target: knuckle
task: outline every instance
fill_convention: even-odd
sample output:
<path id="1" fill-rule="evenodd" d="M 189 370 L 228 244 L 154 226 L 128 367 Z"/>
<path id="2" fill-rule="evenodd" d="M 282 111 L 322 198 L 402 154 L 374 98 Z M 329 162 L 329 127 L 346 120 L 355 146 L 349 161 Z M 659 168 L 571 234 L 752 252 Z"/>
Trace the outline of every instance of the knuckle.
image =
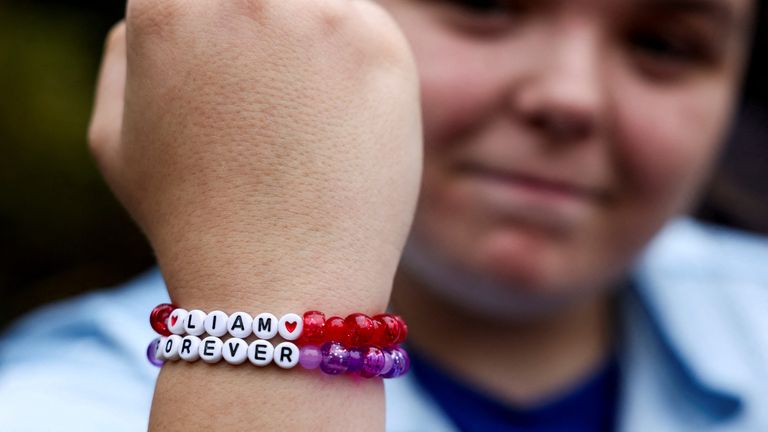
<path id="1" fill-rule="evenodd" d="M 88 131 L 88 149 L 92 159 L 98 169 L 108 181 L 114 167 L 111 160 L 114 156 L 114 149 L 110 149 L 111 132 L 104 127 L 91 125 Z"/>
<path id="2" fill-rule="evenodd" d="M 126 36 L 125 21 L 120 21 L 111 28 L 106 38 L 105 46 L 107 51 L 108 51 L 118 46 L 124 45 Z"/>
<path id="3" fill-rule="evenodd" d="M 261 22 L 266 13 L 268 5 L 265 0 L 238 0 L 232 2 L 231 5 L 236 8 L 237 12 L 242 15 L 251 18 L 258 22 Z"/>
<path id="4" fill-rule="evenodd" d="M 352 15 L 346 2 L 335 0 L 328 0 L 320 2 L 311 2 L 316 5 L 315 13 L 319 20 L 321 26 L 325 29 L 333 32 L 338 30 L 341 28 L 352 19 Z"/>
<path id="5" fill-rule="evenodd" d="M 377 3 L 369 0 L 354 0 L 352 4 L 355 12 L 355 20 L 359 25 L 360 32 L 359 39 L 370 48 L 369 52 L 374 53 L 372 60 L 399 67 L 415 67 L 409 43 L 396 23 L 389 13 Z"/>
<path id="6" fill-rule="evenodd" d="M 88 147 L 91 154 L 97 157 L 101 154 L 106 143 L 108 141 L 107 134 L 104 127 L 100 125 L 93 121 L 88 127 L 87 136 Z"/>
<path id="7" fill-rule="evenodd" d="M 91 154 L 98 162 L 102 162 L 110 151 L 110 148 L 116 145 L 120 140 L 120 130 L 113 125 L 106 121 L 100 113 L 96 112 L 87 128 L 87 141 L 88 149 Z"/>
<path id="8" fill-rule="evenodd" d="M 159 33 L 173 24 L 181 16 L 183 9 L 181 2 L 174 0 L 129 0 L 126 12 L 126 21 L 132 32 L 145 33 Z"/>

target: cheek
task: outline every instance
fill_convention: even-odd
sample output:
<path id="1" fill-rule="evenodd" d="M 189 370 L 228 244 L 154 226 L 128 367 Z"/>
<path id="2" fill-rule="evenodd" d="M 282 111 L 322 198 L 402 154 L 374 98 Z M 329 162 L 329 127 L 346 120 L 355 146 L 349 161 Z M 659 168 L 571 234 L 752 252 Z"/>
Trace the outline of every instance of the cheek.
<path id="1" fill-rule="evenodd" d="M 453 56 L 442 55 L 433 52 L 431 57 L 422 56 L 420 60 L 420 71 L 423 120 L 424 124 L 425 142 L 428 151 L 439 143 L 448 142 L 460 132 L 466 130 L 469 125 L 477 124 L 477 117 L 487 103 L 489 91 L 483 89 L 489 87 L 488 82 L 482 80 L 482 74 L 479 75 L 454 63 Z"/>
<path id="2" fill-rule="evenodd" d="M 619 98 L 614 109 L 616 115 L 614 140 L 618 144 L 614 149 L 620 183 L 628 190 L 625 196 L 634 200 L 645 209 L 660 210 L 669 215 L 686 210 L 691 203 L 709 170 L 719 148 L 730 117 L 731 103 L 726 85 L 706 85 L 671 88 L 651 88 L 646 84 L 624 83 L 613 92 Z"/>
<path id="3" fill-rule="evenodd" d="M 486 42 L 476 41 L 454 34 L 425 18 L 418 20 L 419 27 L 411 29 L 407 20 L 401 19 L 401 25 L 406 33 L 413 49 L 419 70 L 425 142 L 428 152 L 431 148 L 455 141 L 457 136 L 473 128 L 481 127 L 484 117 L 488 116 L 503 96 L 506 81 L 497 51 Z"/>

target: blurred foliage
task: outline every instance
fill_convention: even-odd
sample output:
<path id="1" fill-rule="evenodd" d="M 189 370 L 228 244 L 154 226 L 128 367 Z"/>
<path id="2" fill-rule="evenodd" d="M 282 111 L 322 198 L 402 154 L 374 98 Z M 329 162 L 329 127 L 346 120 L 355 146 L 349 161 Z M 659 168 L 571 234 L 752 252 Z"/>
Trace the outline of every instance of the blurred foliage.
<path id="1" fill-rule="evenodd" d="M 85 137 L 103 36 L 108 25 L 104 15 L 60 6 L 25 3 L 0 6 L 0 155 L 0 296 L 5 320 L 38 303 L 62 297 L 93 287 L 113 284 L 151 264 L 150 252 L 143 239 L 117 204 L 100 178 L 88 153 Z"/>

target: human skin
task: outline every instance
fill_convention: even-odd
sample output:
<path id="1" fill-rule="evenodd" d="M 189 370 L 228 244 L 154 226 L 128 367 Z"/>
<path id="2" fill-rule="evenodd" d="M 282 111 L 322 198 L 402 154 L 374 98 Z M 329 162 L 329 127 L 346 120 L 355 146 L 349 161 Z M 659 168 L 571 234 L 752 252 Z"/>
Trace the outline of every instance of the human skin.
<path id="1" fill-rule="evenodd" d="M 748 50 L 753 4 L 750 0 L 686 1 L 474 1 L 444 1 L 380 0 L 405 32 L 416 57 L 420 75 L 425 141 L 425 166 L 419 205 L 403 265 L 392 296 L 395 307 L 411 324 L 411 345 L 454 374 L 512 403 L 529 404 L 551 398 L 601 365 L 612 348 L 614 320 L 612 296 L 637 254 L 666 221 L 689 210 L 710 170 L 729 126 Z"/>
<path id="2" fill-rule="evenodd" d="M 608 288 L 620 279 L 637 253 L 665 221 L 689 207 L 714 159 L 730 116 L 743 65 L 751 2 L 739 0 L 718 0 L 736 19 L 731 26 L 691 9 L 678 10 L 647 1 L 510 2 L 515 14 L 492 12 L 476 14 L 454 2 L 385 0 L 381 3 L 402 28 L 416 56 L 421 86 L 425 158 L 421 195 L 407 255 L 395 285 L 394 304 L 410 321 L 412 344 L 459 375 L 511 401 L 532 404 L 586 375 L 609 351 L 611 316 Z M 380 247 L 393 237 L 403 240 L 409 204 L 388 196 L 378 210 L 388 212 L 381 229 L 367 237 L 368 266 L 349 266 L 360 251 L 339 249 L 362 243 L 335 240 L 344 230 L 323 232 L 313 258 L 329 256 L 317 272 L 298 250 L 307 247 L 295 224 L 315 222 L 313 213 L 297 221 L 286 207 L 273 216 L 276 223 L 252 229 L 252 213 L 263 213 L 265 203 L 251 199 L 251 185 L 239 183 L 261 169 L 244 169 L 259 158 L 233 161 L 220 151 L 178 167 L 178 174 L 208 170 L 205 163 L 226 168 L 227 175 L 207 176 L 204 186 L 221 186 L 202 200 L 169 199 L 168 208 L 148 212 L 140 202 L 164 201 L 186 187 L 147 175 L 186 155 L 179 153 L 146 167 L 146 161 L 104 157 L 107 148 L 125 146 L 125 140 L 115 143 L 113 126 L 100 140 L 98 126 L 92 134 L 96 153 L 106 177 L 152 241 L 174 300 L 196 305 L 213 303 L 231 309 L 254 309 L 297 308 L 302 301 L 324 302 L 325 310 L 378 310 L 387 302 L 388 286 L 401 243 Z M 203 424 L 211 414 L 226 410 L 233 425 L 285 423 L 291 405 L 273 397 L 267 401 L 246 398 L 242 370 L 173 364 L 161 373 L 151 424 L 163 427 Z M 312 423 L 318 414 L 357 421 L 373 431 L 381 426 L 381 388 L 334 381 L 333 398 L 316 401 L 317 380 L 265 370 L 259 388 L 305 398 L 313 408 L 287 421 Z M 237 140 L 244 134 L 260 144 L 266 137 L 239 126 L 232 135 L 222 125 L 254 124 L 255 118 L 240 119 L 241 112 L 217 111 L 199 117 L 179 114 L 177 127 L 159 132 L 160 138 L 194 148 L 198 156 L 211 152 L 209 144 Z M 239 68 L 245 86 L 253 57 L 243 63 L 222 63 L 215 80 L 209 67 L 185 69 L 218 96 L 185 93 L 186 104 L 163 106 L 163 111 L 183 110 L 190 100 L 199 108 L 242 97 L 242 88 L 231 84 L 228 68 Z M 130 72 L 126 106 L 135 106 L 135 122 L 125 124 L 127 142 L 157 143 L 158 130 L 146 132 L 147 104 L 159 100 L 157 87 L 147 86 L 144 100 L 131 100 Z M 374 159 L 413 177 L 407 144 L 399 152 L 381 151 Z M 303 209 L 328 195 L 316 189 L 296 196 L 278 187 L 269 191 L 292 197 L 291 206 Z M 216 388 L 194 395 L 213 406 L 207 413 L 190 413 L 182 388 Z M 228 412 L 226 406 L 246 401 L 254 406 L 266 404 L 276 413 L 269 417 L 258 411 Z M 325 174 L 351 175 L 346 161 L 334 159 Z M 276 262 L 279 278 L 253 269 L 253 264 Z M 283 159 L 277 170 L 299 177 L 305 173 Z M 367 36 L 389 40 L 396 31 L 388 27 Z M 407 78 L 375 95 L 391 97 L 398 85 L 412 85 Z M 197 133 L 182 133 L 201 119 L 206 140 Z M 145 195 L 158 182 L 164 195 L 149 201 Z M 321 83 L 308 75 L 296 75 L 292 83 Z M 354 46 L 375 57 L 381 54 L 367 43 Z M 326 122 L 345 117 L 333 111 L 322 110 Z M 399 214 L 397 230 L 387 233 L 387 221 Z M 119 170 L 142 165 L 141 174 L 123 175 Z M 197 58 L 219 59 L 218 52 L 202 51 Z M 419 142 L 411 124 L 405 144 Z M 224 31 L 187 24 L 182 30 Z M 140 64 L 148 54 L 137 49 L 133 61 Z M 321 127 L 324 119 L 320 116 L 303 125 Z M 406 125 L 407 109 L 392 125 Z M 382 106 L 409 106 L 385 98 Z M 262 240 L 257 235 L 280 240 L 288 232 L 289 242 Z M 227 38 L 227 49 L 246 48 Z M 223 213 L 228 223 L 209 224 Z M 189 211 L 206 222 L 184 219 Z M 276 112 L 277 126 L 289 126 Z M 300 147 L 305 135 L 292 135 Z M 335 149 L 315 147 L 320 155 Z M 275 104 L 286 94 L 274 92 Z M 384 269 L 375 266 L 384 254 Z M 380 194 L 382 187 L 363 190 Z M 182 52 L 167 47 L 163 54 Z M 332 56 L 327 61 L 350 61 Z M 253 94 L 264 94 L 255 84 Z"/>
<path id="3" fill-rule="evenodd" d="M 340 0 L 249 0 L 217 2 L 194 2 L 167 0 L 130 0 L 127 8 L 126 25 L 117 27 L 110 36 L 90 131 L 91 150 L 111 188 L 146 234 L 156 254 L 172 301 L 181 307 L 229 311 L 268 311 L 277 315 L 314 309 L 341 316 L 354 312 L 380 313 L 387 307 L 393 279 L 413 215 L 420 179 L 422 146 L 417 72 L 407 42 L 393 20 L 375 2 Z M 382 380 L 330 377 L 297 368 L 289 373 L 274 366 L 259 369 L 183 362 L 164 365 L 157 382 L 150 421 L 151 430 L 381 430 L 385 420 Z"/>
<path id="4" fill-rule="evenodd" d="M 521 296 L 562 299 L 563 295 L 600 289 L 626 270 L 627 263 L 667 220 L 688 210 L 712 165 L 729 124 L 742 73 L 748 40 L 752 5 L 750 0 L 656 1 L 652 0 L 511 2 L 507 12 L 473 12 L 459 0 L 443 1 L 381 0 L 408 37 L 419 65 L 425 133 L 425 166 L 422 193 L 412 235 L 414 247 L 457 268 L 514 286 Z M 721 7 L 733 18 L 719 16 Z"/>

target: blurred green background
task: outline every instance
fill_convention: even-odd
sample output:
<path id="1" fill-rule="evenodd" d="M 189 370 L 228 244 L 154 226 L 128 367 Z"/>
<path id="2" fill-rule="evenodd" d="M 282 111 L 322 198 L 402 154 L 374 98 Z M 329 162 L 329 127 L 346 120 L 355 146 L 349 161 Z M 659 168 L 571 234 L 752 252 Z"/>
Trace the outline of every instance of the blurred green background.
<path id="1" fill-rule="evenodd" d="M 39 304 L 71 295 L 96 287 L 114 284 L 152 265 L 152 256 L 143 238 L 114 200 L 99 176 L 88 152 L 85 138 L 95 80 L 105 33 L 123 14 L 123 2 L 44 2 L 30 1 L 4 2 L 0 0 L 0 166 L 0 306 L 0 326 L 21 313 Z"/>
<path id="2" fill-rule="evenodd" d="M 41 304 L 97 288 L 116 284 L 153 265 L 152 255 L 144 239 L 117 204 L 100 178 L 88 153 L 85 138 L 93 91 L 104 35 L 123 15 L 124 1 L 0 1 L 0 165 L 0 328 L 22 313 Z M 745 92 L 747 98 L 729 146 L 709 188 L 704 204 L 697 212 L 700 218 L 761 232 L 768 232 L 768 182 L 764 173 L 768 170 L 768 129 L 766 65 L 762 56 L 767 25 L 762 24 Z"/>

